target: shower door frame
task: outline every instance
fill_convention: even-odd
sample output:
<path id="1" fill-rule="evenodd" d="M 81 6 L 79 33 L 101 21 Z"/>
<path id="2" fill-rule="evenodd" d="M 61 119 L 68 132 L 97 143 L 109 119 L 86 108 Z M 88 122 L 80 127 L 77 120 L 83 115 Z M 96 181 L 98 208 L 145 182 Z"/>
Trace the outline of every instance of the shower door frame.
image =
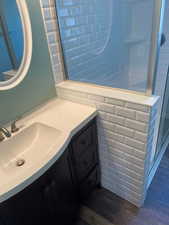
<path id="1" fill-rule="evenodd" d="M 152 30 L 151 39 L 151 44 L 149 60 L 148 72 L 147 79 L 147 86 L 146 93 L 144 93 L 148 96 L 152 96 L 154 93 L 155 89 L 155 85 L 157 74 L 158 65 L 159 59 L 160 50 L 161 42 L 161 38 L 163 30 L 164 17 L 165 3 L 166 0 L 155 0 L 154 6 Z"/>

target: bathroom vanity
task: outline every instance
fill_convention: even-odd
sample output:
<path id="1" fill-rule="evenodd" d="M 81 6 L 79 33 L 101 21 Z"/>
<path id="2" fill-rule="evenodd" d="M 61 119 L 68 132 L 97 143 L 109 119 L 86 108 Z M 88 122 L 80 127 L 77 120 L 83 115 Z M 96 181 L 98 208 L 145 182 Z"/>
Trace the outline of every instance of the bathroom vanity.
<path id="1" fill-rule="evenodd" d="M 38 168 L 26 179 L 22 180 L 10 190 L 6 190 L 0 197 L 0 218 L 2 225 L 29 225 L 52 224 L 67 225 L 73 224 L 78 213 L 80 203 L 85 198 L 86 198 L 93 189 L 100 184 L 100 177 L 98 153 L 97 133 L 96 116 L 96 112 L 94 108 L 57 99 L 51 102 L 44 107 L 28 116 L 18 123 L 19 126 L 25 124 L 26 127 L 22 128 L 20 132 L 13 137 L 15 139 L 22 136 L 24 131 L 30 127 L 35 121 L 39 123 L 42 118 L 44 124 L 48 124 L 50 127 L 51 114 L 56 115 L 52 119 L 54 128 L 57 123 L 57 128 L 61 133 L 60 138 L 65 131 L 64 138 L 58 139 L 59 143 L 62 139 L 62 145 L 55 146 L 55 152 L 53 148 L 53 157 L 50 153 L 50 158 L 46 156 L 44 160 L 47 162 L 42 166 Z M 31 166 L 27 172 L 26 164 L 29 163 L 29 159 L 27 158 L 22 166 L 16 168 L 16 171 L 11 171 L 17 183 L 20 171 L 25 170 L 25 174 L 31 170 Z M 75 110 L 74 114 L 70 115 L 67 121 L 61 119 L 66 118 L 71 111 L 69 110 L 72 106 Z M 8 170 L 4 171 L 10 173 L 10 164 Z M 68 130 L 63 130 L 64 126 L 66 126 Z M 25 153 L 21 157 L 28 157 Z M 0 191 L 2 191 L 3 184 L 2 186 L 1 184 Z M 33 162 L 32 167 L 36 168 Z M 38 157 L 35 152 L 34 157 Z M 38 161 L 36 166 L 40 165 Z M 16 153 L 16 160 L 18 157 Z M 18 173 L 18 178 L 16 173 Z"/>

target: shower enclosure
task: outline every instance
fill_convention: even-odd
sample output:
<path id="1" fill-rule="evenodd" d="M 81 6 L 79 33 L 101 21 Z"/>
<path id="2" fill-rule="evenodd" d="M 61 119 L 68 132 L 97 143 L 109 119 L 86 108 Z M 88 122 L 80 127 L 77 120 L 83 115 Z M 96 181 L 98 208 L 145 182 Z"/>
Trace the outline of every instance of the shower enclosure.
<path id="1" fill-rule="evenodd" d="M 163 61 L 167 60 L 166 55 L 164 60 L 160 52 L 164 49 L 168 42 L 166 41 L 167 37 L 164 31 L 163 21 L 169 12 L 166 7 L 168 7 L 169 3 L 164 0 L 83 0 L 55 0 L 59 26 L 60 35 L 63 51 L 64 60 L 67 79 L 80 82 L 85 82 L 103 86 L 137 92 L 139 94 L 151 96 L 153 94 L 161 96 L 161 102 L 159 108 L 159 121 L 157 129 L 158 133 L 158 145 L 157 149 L 152 156 L 152 166 L 162 146 L 164 139 L 160 143 L 160 135 L 164 137 L 164 131 L 168 137 L 169 131 L 169 125 L 159 129 L 159 124 L 168 124 L 165 119 L 162 123 L 162 118 L 169 118 L 169 106 L 166 110 L 166 104 L 169 99 L 167 91 L 164 98 L 164 90 L 169 88 L 166 84 L 167 78 L 167 69 L 166 65 L 162 67 Z M 168 29 L 167 23 L 164 29 Z M 164 113 L 164 107 L 166 112 Z"/>

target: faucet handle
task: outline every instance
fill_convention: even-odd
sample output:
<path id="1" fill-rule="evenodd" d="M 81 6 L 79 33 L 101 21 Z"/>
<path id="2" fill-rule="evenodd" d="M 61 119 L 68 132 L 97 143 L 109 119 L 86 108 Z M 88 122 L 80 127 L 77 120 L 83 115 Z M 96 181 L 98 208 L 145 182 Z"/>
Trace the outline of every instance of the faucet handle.
<path id="1" fill-rule="evenodd" d="M 11 133 L 15 133 L 15 132 L 19 131 L 19 127 L 16 126 L 16 124 L 17 120 L 16 120 L 12 122 L 11 125 Z"/>
<path id="2" fill-rule="evenodd" d="M 0 142 L 2 142 L 5 138 L 4 134 L 1 132 L 0 133 Z"/>

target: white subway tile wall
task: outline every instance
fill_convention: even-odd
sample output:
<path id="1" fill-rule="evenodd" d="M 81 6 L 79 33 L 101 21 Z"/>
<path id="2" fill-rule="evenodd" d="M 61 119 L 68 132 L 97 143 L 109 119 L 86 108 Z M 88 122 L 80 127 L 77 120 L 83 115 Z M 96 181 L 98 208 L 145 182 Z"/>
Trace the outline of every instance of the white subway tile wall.
<path id="1" fill-rule="evenodd" d="M 59 36 L 58 31 L 59 33 L 59 29 L 58 27 L 56 13 L 55 4 L 54 0 L 40 0 L 41 2 L 42 11 L 43 15 L 46 32 L 49 48 L 51 58 L 53 73 L 54 75 L 55 83 L 58 83 L 64 80 L 64 69 L 62 65 L 62 57 L 60 43 Z"/>
<path id="2" fill-rule="evenodd" d="M 153 131 L 155 123 L 156 114 L 154 109 L 156 106 L 151 107 L 146 105 L 141 105 L 115 99 L 83 93 L 58 87 L 57 92 L 59 97 L 64 99 L 97 107 L 99 113 L 98 118 L 99 148 L 100 159 L 102 172 L 102 185 L 106 188 L 138 206 L 141 206 L 144 201 L 146 195 L 147 179 L 150 168 L 150 159 L 154 132 Z"/>
<path id="3" fill-rule="evenodd" d="M 146 191 L 149 169 L 150 171 L 150 152 L 152 148 L 152 142 L 154 134 L 154 127 L 157 114 L 156 106 L 151 107 L 143 104 L 136 104 L 134 103 L 111 98 L 104 97 L 100 95 L 89 94 L 62 88 L 57 88 L 58 97 L 83 104 L 85 104 L 96 107 L 99 113 L 98 120 L 99 146 L 99 150 L 102 173 L 102 186 L 138 206 L 141 206 L 144 201 L 146 195 Z M 58 27 L 56 23 L 56 14 L 54 6 L 54 0 L 41 0 L 42 10 L 44 18 L 52 64 L 54 76 L 56 84 L 64 80 L 64 74 L 62 66 L 62 54 L 60 46 L 58 31 Z M 76 21 L 72 18 L 67 18 L 66 22 L 68 26 L 73 26 Z M 64 16 L 68 15 L 66 9 L 63 9 L 60 13 Z M 64 4 L 72 4 L 70 0 L 64 0 Z M 69 33 L 64 34 L 69 36 Z"/>

